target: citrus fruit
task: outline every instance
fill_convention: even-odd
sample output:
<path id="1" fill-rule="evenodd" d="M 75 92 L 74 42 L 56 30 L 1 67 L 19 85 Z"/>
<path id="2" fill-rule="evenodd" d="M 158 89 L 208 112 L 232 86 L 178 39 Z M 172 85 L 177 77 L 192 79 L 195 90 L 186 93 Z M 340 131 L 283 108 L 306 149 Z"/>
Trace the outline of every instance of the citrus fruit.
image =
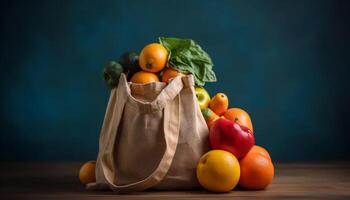
<path id="1" fill-rule="evenodd" d="M 219 150 L 212 150 L 203 155 L 200 159 L 197 166 L 197 177 L 199 182 L 203 187 L 209 191 L 216 192 L 228 192 L 232 190 L 237 184 L 239 180 L 240 174 L 240 168 L 239 163 L 235 156 L 227 151 Z"/>
<path id="2" fill-rule="evenodd" d="M 250 154 L 254 154 L 256 153 L 261 155 L 269 159 L 270 161 L 271 159 L 271 158 L 268 151 L 264 148 L 260 146 L 256 145 L 254 145 L 247 154 L 247 155 Z"/>
<path id="3" fill-rule="evenodd" d="M 89 161 L 85 163 L 81 166 L 79 173 L 79 178 L 81 182 L 81 183 L 86 184 L 91 183 L 96 181 L 95 172 L 96 161 Z"/>
<path id="4" fill-rule="evenodd" d="M 263 189 L 267 187 L 272 181 L 274 176 L 274 168 L 273 164 L 271 160 L 265 156 L 259 153 L 248 153 L 245 157 L 240 160 L 241 174 L 240 181 L 239 179 L 239 184 L 242 188 L 256 190 Z"/>
<path id="5" fill-rule="evenodd" d="M 195 94 L 196 92 L 197 101 L 199 105 L 201 110 L 202 110 L 208 107 L 209 103 L 211 99 L 209 94 L 208 93 L 204 88 L 200 87 L 195 87 Z"/>
<path id="6" fill-rule="evenodd" d="M 168 80 L 177 76 L 182 76 L 186 75 L 170 67 L 166 69 L 163 73 L 162 78 L 162 82 L 164 82 L 168 83 L 170 81 Z"/>
<path id="7" fill-rule="evenodd" d="M 222 116 L 220 115 L 224 114 L 228 107 L 228 100 L 227 96 L 223 93 L 217 93 L 211 100 L 209 104 L 209 108 L 214 111 L 217 115 Z"/>
<path id="8" fill-rule="evenodd" d="M 160 44 L 156 43 L 151 43 L 144 47 L 141 52 L 139 56 L 139 64 L 141 68 L 145 71 L 152 72 L 158 72 L 162 70 L 165 66 L 167 62 L 168 54 L 168 52 L 165 47 Z"/>
<path id="9" fill-rule="evenodd" d="M 224 113 L 224 117 L 227 119 L 237 123 L 242 126 L 244 126 L 248 128 L 253 132 L 253 127 L 250 116 L 249 115 L 247 112 L 240 108 L 230 108 Z"/>
<path id="10" fill-rule="evenodd" d="M 159 81 L 158 77 L 154 73 L 142 71 L 138 71 L 140 72 L 137 72 L 132 76 L 130 81 L 133 83 L 144 84 L 153 82 L 157 82 Z"/>

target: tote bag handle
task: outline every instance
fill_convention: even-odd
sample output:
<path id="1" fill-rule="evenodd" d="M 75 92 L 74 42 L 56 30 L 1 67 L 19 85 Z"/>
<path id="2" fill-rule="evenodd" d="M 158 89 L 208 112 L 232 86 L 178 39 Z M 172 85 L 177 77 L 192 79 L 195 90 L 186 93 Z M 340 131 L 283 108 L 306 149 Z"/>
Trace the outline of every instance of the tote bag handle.
<path id="1" fill-rule="evenodd" d="M 122 116 L 123 109 L 120 107 L 124 107 L 124 104 L 115 109 L 113 114 L 114 118 L 108 123 L 112 123 L 111 130 L 104 130 L 106 131 L 110 131 L 109 137 L 106 137 L 102 143 L 105 148 L 99 150 L 102 150 L 100 164 L 101 170 L 105 179 L 109 186 L 113 191 L 122 192 L 141 191 L 156 185 L 163 180 L 169 169 L 172 163 L 176 150 L 179 138 L 180 126 L 180 92 L 184 86 L 181 77 L 176 77 L 162 90 L 156 100 L 160 105 L 164 106 L 163 123 L 163 127 L 165 148 L 163 156 L 154 171 L 147 177 L 141 180 L 123 185 L 117 185 L 118 180 L 115 180 L 115 175 L 118 171 L 118 167 L 114 165 L 114 146 L 119 122 Z M 122 92 L 122 87 L 126 87 L 130 89 L 127 85 L 119 83 L 119 85 L 114 98 L 125 98 L 124 103 L 126 102 L 127 95 L 131 95 L 129 89 L 126 94 Z M 124 81 L 125 84 L 127 79 L 121 77 L 120 81 Z"/>

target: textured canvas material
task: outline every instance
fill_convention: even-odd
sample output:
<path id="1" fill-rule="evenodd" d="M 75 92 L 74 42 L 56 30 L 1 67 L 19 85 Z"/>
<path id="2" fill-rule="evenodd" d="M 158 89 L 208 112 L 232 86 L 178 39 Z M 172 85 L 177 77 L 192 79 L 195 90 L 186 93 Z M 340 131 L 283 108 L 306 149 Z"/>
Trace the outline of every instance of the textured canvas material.
<path id="1" fill-rule="evenodd" d="M 158 82 L 147 84 L 138 84 L 128 83 L 124 74 L 121 75 L 118 86 L 112 90 L 108 104 L 100 136 L 98 157 L 96 167 L 96 183 L 89 184 L 87 188 L 109 188 L 118 192 L 142 191 L 149 188 L 170 190 L 183 189 L 193 189 L 199 187 L 196 177 L 196 165 L 201 156 L 209 150 L 208 135 L 208 129 L 197 102 L 194 89 L 194 81 L 192 75 L 172 79 L 169 84 Z"/>

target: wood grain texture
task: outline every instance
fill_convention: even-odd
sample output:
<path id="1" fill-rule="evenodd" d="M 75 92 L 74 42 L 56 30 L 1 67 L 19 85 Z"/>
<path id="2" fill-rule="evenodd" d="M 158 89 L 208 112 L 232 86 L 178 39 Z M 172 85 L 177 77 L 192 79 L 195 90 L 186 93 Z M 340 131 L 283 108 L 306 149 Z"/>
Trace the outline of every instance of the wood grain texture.
<path id="1" fill-rule="evenodd" d="M 248 191 L 237 189 L 229 193 L 223 194 L 214 194 L 203 191 L 149 191 L 125 195 L 119 195 L 109 191 L 87 191 L 79 182 L 77 176 L 81 162 L 1 162 L 0 187 L 0 199 L 95 199 L 99 200 L 110 199 L 116 200 L 121 199 L 180 199 L 284 199 L 350 199 L 350 161 L 336 162 L 323 162 L 313 163 L 309 162 L 291 163 L 279 163 L 275 164 L 275 168 L 276 174 L 273 182 L 266 190 L 260 191 Z"/>

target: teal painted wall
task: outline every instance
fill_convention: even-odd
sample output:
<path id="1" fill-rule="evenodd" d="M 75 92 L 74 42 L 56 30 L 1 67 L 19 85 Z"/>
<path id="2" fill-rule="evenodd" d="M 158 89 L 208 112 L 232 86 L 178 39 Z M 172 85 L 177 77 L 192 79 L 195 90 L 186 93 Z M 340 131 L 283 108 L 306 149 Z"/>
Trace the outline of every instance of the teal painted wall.
<path id="1" fill-rule="evenodd" d="M 99 132 L 107 103 L 109 93 L 102 79 L 102 66 L 105 62 L 116 58 L 125 51 L 132 50 L 139 52 L 145 44 L 156 41 L 157 36 L 170 36 L 194 39 L 209 53 L 214 61 L 218 82 L 206 86 L 211 95 L 217 92 L 224 92 L 230 97 L 230 107 L 242 107 L 250 113 L 253 121 L 257 143 L 267 148 L 275 160 L 299 160 L 350 159 L 349 143 L 350 139 L 348 128 L 350 95 L 349 90 L 350 43 L 349 35 L 350 31 L 349 2 L 343 1 L 201 1 L 84 1 L 1 1 L 1 64 L 1 113 L 0 160 L 81 160 L 94 159 L 97 153 Z"/>

